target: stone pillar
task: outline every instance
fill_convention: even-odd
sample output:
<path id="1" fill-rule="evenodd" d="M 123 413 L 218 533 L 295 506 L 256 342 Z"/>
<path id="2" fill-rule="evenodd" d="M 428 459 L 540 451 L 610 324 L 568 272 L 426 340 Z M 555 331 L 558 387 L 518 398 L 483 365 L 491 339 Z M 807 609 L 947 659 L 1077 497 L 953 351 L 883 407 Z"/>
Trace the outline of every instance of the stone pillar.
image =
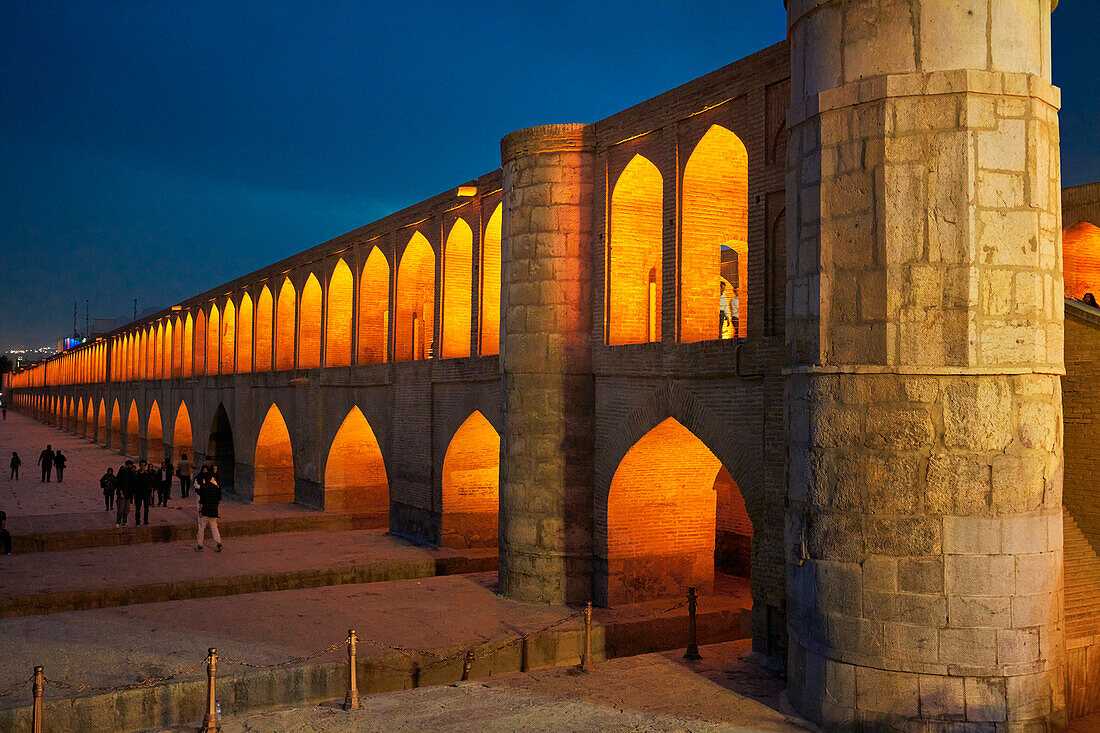
<path id="1" fill-rule="evenodd" d="M 545 125 L 513 132 L 502 140 L 503 186 L 501 328 L 504 413 L 501 452 L 499 539 L 501 591 L 512 598 L 549 603 L 580 602 L 591 598 L 593 449 L 594 439 L 594 381 L 591 362 L 591 260 L 594 134 L 586 124 Z"/>
<path id="2" fill-rule="evenodd" d="M 1050 83 L 1050 0 L 788 0 L 792 77 L 787 187 L 788 541 L 789 699 L 804 715 L 827 726 L 908 730 L 1050 729 L 1064 722 L 1061 499 L 1063 331 L 1057 90 Z"/>

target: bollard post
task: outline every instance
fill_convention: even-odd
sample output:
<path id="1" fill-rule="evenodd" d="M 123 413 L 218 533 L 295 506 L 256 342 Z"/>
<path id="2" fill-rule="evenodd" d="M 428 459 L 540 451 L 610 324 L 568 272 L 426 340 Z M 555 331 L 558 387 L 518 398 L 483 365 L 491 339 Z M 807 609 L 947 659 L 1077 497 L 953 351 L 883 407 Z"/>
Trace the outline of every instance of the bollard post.
<path id="1" fill-rule="evenodd" d="M 33 704 L 32 723 L 33 733 L 42 733 L 43 697 L 44 681 L 43 666 L 36 666 L 34 669 L 33 694 Z"/>
<path id="2" fill-rule="evenodd" d="M 356 666 L 356 649 L 357 637 L 354 629 L 349 629 L 348 634 L 348 689 L 343 706 L 345 710 L 356 710 L 360 708 L 360 703 L 359 694 L 357 689 Z"/>
<path id="3" fill-rule="evenodd" d="M 216 648 L 210 648 L 208 658 L 208 711 L 204 718 L 203 724 L 198 733 L 217 733 L 220 729 L 220 725 L 216 709 L 215 686 L 216 664 Z"/>
<path id="4" fill-rule="evenodd" d="M 592 603 L 588 601 L 584 613 L 584 650 L 581 667 L 582 671 L 589 672 L 594 668 L 591 657 L 591 635 L 592 613 Z"/>
<path id="5" fill-rule="evenodd" d="M 468 651 L 464 660 L 462 670 L 461 681 L 468 681 L 469 679 L 473 661 L 474 661 L 474 655 L 472 651 Z"/>
<path id="6" fill-rule="evenodd" d="M 690 586 L 687 594 L 688 608 L 688 642 L 684 658 L 692 661 L 701 659 L 698 649 L 697 641 L 696 618 L 696 611 L 698 598 L 695 586 Z"/>

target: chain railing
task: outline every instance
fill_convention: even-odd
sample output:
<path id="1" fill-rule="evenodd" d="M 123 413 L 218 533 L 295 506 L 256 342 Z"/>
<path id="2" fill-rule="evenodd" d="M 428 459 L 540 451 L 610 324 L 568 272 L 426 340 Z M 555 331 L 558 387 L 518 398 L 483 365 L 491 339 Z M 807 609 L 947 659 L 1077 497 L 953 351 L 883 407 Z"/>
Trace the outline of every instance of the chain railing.
<path id="1" fill-rule="evenodd" d="M 69 700 L 88 692 L 105 693 L 152 688 L 163 683 L 190 676 L 205 664 L 207 668 L 207 711 L 199 731 L 203 733 L 218 731 L 220 713 L 215 696 L 217 662 L 260 670 L 271 670 L 297 665 L 329 655 L 343 647 L 347 648 L 348 688 L 344 703 L 344 709 L 359 709 L 360 702 L 355 668 L 358 663 L 412 673 L 417 680 L 420 673 L 461 661 L 461 681 L 469 680 L 475 660 L 488 658 L 515 644 L 526 644 L 528 640 L 583 618 L 583 648 L 580 665 L 581 670 L 588 672 L 595 669 L 591 645 L 592 625 L 592 603 L 585 607 L 535 629 L 518 633 L 504 640 L 488 640 L 447 655 L 428 649 L 415 649 L 359 636 L 354 629 L 350 629 L 344 638 L 312 653 L 272 663 L 258 663 L 232 657 L 220 656 L 211 647 L 206 656 L 187 667 L 167 674 L 151 676 L 135 682 L 111 686 L 99 686 L 46 676 L 42 666 L 37 666 L 30 677 L 17 680 L 0 692 L 0 699 L 12 696 L 30 684 L 34 701 L 32 719 L 35 733 L 41 732 L 44 689 L 48 686 L 71 693 Z M 691 586 L 686 599 L 654 614 L 664 616 L 688 606 L 688 634 L 686 659 L 699 659 L 696 636 L 696 613 L 698 596 Z M 356 648 L 358 643 L 366 643 L 376 648 L 402 654 L 412 661 L 412 667 L 399 667 L 374 658 L 358 660 Z M 430 657 L 432 661 L 424 665 L 420 664 L 420 657 Z M 525 661 L 520 671 L 527 671 Z"/>

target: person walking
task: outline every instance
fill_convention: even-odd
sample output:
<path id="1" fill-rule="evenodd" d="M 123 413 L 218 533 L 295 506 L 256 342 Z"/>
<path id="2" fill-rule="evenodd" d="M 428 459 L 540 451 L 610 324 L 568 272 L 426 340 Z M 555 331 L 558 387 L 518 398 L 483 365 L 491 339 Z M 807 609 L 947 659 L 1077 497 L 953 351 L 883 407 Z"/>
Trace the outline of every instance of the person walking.
<path id="1" fill-rule="evenodd" d="M 6 404 L 5 404 L 1 407 L 0 408 L 0 412 L 2 412 L 3 417 L 3 421 L 6 421 L 6 415 L 7 411 Z"/>
<path id="2" fill-rule="evenodd" d="M 21 460 L 18 455 L 17 452 L 13 451 L 10 463 L 11 473 L 10 480 L 18 480 L 19 476 L 19 468 L 21 465 Z"/>
<path id="3" fill-rule="evenodd" d="M 116 476 L 116 527 L 126 526 L 131 502 L 134 495 L 134 474 L 132 461 L 128 460 L 119 470 Z"/>
<path id="4" fill-rule="evenodd" d="M 171 497 L 171 491 L 174 478 L 174 467 L 170 457 L 165 459 L 163 466 L 164 470 L 164 488 L 165 494 L 164 506 L 168 507 L 168 501 Z"/>
<path id="5" fill-rule="evenodd" d="M 221 489 L 211 473 L 204 467 L 199 475 L 196 486 L 196 493 L 199 498 L 199 509 L 196 551 L 203 551 L 204 539 L 206 527 L 210 527 L 212 536 L 216 544 L 215 552 L 222 552 L 222 542 L 217 523 L 219 506 L 221 499 Z"/>
<path id="6" fill-rule="evenodd" d="M 50 482 L 53 468 L 55 455 L 52 449 L 52 445 L 48 445 L 40 454 L 38 462 L 41 466 L 42 472 L 42 482 Z"/>
<path id="7" fill-rule="evenodd" d="M 142 513 L 144 508 L 144 524 L 148 526 L 148 511 L 152 500 L 153 476 L 148 463 L 141 459 L 135 479 L 134 490 L 135 526 L 141 526 L 143 519 Z"/>
<path id="8" fill-rule="evenodd" d="M 0 511 L 0 546 L 2 546 L 4 556 L 12 554 L 12 538 L 10 533 L 6 528 L 6 511 Z"/>
<path id="9" fill-rule="evenodd" d="M 192 477 L 192 463 L 188 458 L 187 453 L 182 453 L 180 461 L 176 469 L 176 475 L 180 478 L 181 490 L 181 497 L 187 498 L 191 485 Z"/>
<path id="10" fill-rule="evenodd" d="M 105 474 L 100 478 L 100 484 L 103 494 L 105 505 L 105 510 L 110 511 L 113 507 L 115 492 L 116 477 L 112 468 L 108 467 Z"/>
<path id="11" fill-rule="evenodd" d="M 55 452 L 54 461 L 57 478 L 60 484 L 63 480 L 63 475 L 67 459 L 62 453 L 60 449 Z"/>

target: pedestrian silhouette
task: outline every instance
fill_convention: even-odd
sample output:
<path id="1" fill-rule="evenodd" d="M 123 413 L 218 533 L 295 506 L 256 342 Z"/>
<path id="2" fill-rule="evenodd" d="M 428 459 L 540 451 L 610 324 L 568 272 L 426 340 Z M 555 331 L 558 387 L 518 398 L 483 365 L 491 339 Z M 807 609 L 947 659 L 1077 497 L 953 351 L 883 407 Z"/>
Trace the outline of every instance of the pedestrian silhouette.
<path id="1" fill-rule="evenodd" d="M 10 463 L 11 471 L 10 480 L 17 480 L 19 477 L 19 468 L 21 464 L 21 460 L 18 455 L 17 452 L 13 451 Z"/>
<path id="2" fill-rule="evenodd" d="M 55 455 L 52 449 L 52 445 L 47 445 L 45 449 L 41 453 L 38 462 L 41 466 L 42 472 L 41 482 L 50 482 L 53 468 Z"/>

